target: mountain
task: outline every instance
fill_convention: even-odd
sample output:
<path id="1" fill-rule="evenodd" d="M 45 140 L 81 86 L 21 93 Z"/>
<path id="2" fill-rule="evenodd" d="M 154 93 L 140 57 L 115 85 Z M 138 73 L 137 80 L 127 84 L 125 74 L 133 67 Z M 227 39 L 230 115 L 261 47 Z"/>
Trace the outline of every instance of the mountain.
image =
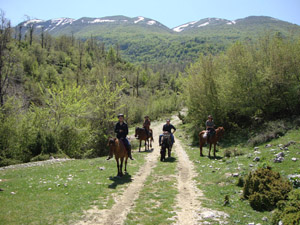
<path id="1" fill-rule="evenodd" d="M 102 42 L 107 46 L 119 45 L 123 58 L 131 62 L 140 62 L 163 63 L 168 62 L 185 64 L 195 60 L 201 53 L 210 53 L 215 54 L 224 50 L 233 43 L 239 40 L 244 41 L 255 40 L 267 34 L 273 35 L 278 32 L 283 37 L 294 35 L 294 37 L 300 37 L 300 26 L 276 19 L 271 17 L 261 16 L 252 16 L 241 19 L 233 20 L 234 21 L 218 18 L 207 18 L 197 21 L 193 21 L 176 27 L 172 29 L 155 20 L 141 16 L 132 18 L 123 16 L 112 16 L 108 17 L 94 18 L 84 17 L 79 19 L 63 18 L 49 20 L 45 21 L 36 19 L 25 21 L 16 27 L 22 26 L 22 31 L 23 37 L 30 27 L 34 27 L 34 32 L 37 36 L 43 31 L 55 36 L 66 35 L 71 35 L 84 40 L 92 36 Z"/>
<path id="2" fill-rule="evenodd" d="M 84 17 L 77 20 L 69 18 L 62 18 L 49 20 L 45 21 L 37 19 L 29 20 L 17 25 L 26 28 L 22 31 L 25 32 L 29 27 L 34 26 L 35 33 L 39 33 L 43 30 L 53 35 L 69 35 L 72 33 L 76 36 L 86 36 L 83 34 L 90 33 L 96 35 L 99 33 L 105 32 L 113 30 L 118 30 L 123 29 L 123 32 L 128 32 L 134 29 L 144 31 L 167 33 L 172 31 L 167 27 L 155 20 L 143 17 L 142 16 L 131 18 L 123 16 L 109 16 L 111 17 L 94 18 Z"/>

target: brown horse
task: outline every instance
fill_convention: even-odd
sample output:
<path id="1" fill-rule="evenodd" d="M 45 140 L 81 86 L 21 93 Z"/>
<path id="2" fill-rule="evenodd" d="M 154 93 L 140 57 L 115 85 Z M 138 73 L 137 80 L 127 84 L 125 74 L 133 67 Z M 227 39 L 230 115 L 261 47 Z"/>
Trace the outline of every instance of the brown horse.
<path id="1" fill-rule="evenodd" d="M 127 166 L 128 154 L 124 144 L 122 141 L 116 138 L 109 138 L 108 143 L 108 145 L 110 149 L 110 153 L 113 153 L 115 156 L 115 160 L 116 158 L 118 172 L 117 176 L 123 177 L 123 174 L 122 170 L 124 158 L 125 158 L 125 173 L 127 173 Z"/>
<path id="2" fill-rule="evenodd" d="M 153 132 L 151 128 L 149 131 L 150 137 L 149 136 L 148 138 L 145 128 L 142 128 L 136 127 L 135 132 L 135 137 L 137 137 L 139 139 L 140 143 L 139 147 L 139 151 L 140 153 L 141 143 L 143 141 L 145 141 L 145 152 L 146 150 L 147 143 L 146 145 L 147 142 L 148 144 L 148 150 L 150 149 L 149 147 L 149 143 L 150 143 L 150 147 L 152 148 L 153 135 Z M 149 142 L 149 138 L 150 138 L 150 140 Z"/>
<path id="3" fill-rule="evenodd" d="M 223 135 L 225 131 L 226 130 L 222 127 L 218 127 L 216 130 L 216 134 L 214 136 L 210 137 L 208 141 L 207 142 L 207 137 L 204 137 L 204 135 L 206 132 L 206 130 L 200 132 L 199 135 L 200 152 L 200 156 L 203 156 L 202 149 L 202 148 L 206 142 L 209 144 L 210 144 L 209 151 L 209 158 L 210 156 L 210 155 L 212 144 L 214 144 L 214 157 L 216 157 L 216 144 L 220 139 Z"/>

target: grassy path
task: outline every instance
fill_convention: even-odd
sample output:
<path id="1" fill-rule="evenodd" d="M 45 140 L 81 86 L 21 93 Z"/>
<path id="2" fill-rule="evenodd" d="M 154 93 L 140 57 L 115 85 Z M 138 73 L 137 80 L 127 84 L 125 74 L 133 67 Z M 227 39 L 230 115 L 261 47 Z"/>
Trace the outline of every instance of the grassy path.
<path id="1" fill-rule="evenodd" d="M 146 160 L 145 164 L 141 167 L 137 174 L 132 178 L 132 181 L 128 187 L 122 191 L 122 195 L 115 199 L 115 203 L 111 209 L 106 209 L 100 210 L 96 207 L 94 207 L 85 212 L 85 214 L 82 220 L 77 223 L 80 224 L 122 224 L 134 204 L 134 202 L 139 196 L 139 194 L 145 182 L 147 177 L 151 174 L 151 172 L 156 165 L 158 161 L 157 159 L 160 153 L 159 150 L 158 141 L 154 142 L 153 149 L 155 150 L 148 155 L 145 160 Z M 161 129 L 161 124 L 157 124 L 152 126 L 153 131 L 155 135 L 155 140 L 157 140 L 158 135 Z M 118 179 L 125 179 L 123 178 L 115 178 Z"/>

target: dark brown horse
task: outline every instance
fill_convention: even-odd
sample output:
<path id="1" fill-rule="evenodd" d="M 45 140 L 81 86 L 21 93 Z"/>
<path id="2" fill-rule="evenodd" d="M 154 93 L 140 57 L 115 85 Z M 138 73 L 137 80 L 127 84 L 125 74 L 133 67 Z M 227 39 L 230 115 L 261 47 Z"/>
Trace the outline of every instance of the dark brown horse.
<path id="1" fill-rule="evenodd" d="M 147 143 L 146 145 L 147 142 L 148 144 L 148 150 L 150 150 L 149 145 L 150 142 L 150 146 L 152 149 L 153 133 L 152 129 L 149 130 L 149 135 L 148 137 L 145 129 L 146 128 L 142 128 L 136 127 L 135 132 L 135 137 L 137 137 L 139 139 L 140 143 L 139 147 L 139 151 L 140 153 L 141 143 L 143 141 L 145 141 L 145 152 L 146 150 Z"/>
<path id="2" fill-rule="evenodd" d="M 128 154 L 124 144 L 122 141 L 116 138 L 109 138 L 108 143 L 108 144 L 110 151 L 115 157 L 117 164 L 118 174 L 116 175 L 122 177 L 123 175 L 122 169 L 123 165 L 124 157 L 125 159 L 125 173 L 127 173 L 127 166 Z"/>
<path id="3" fill-rule="evenodd" d="M 214 157 L 216 157 L 216 145 L 217 143 L 223 135 L 225 131 L 226 130 L 222 127 L 218 127 L 216 130 L 216 134 L 215 135 L 210 137 L 208 141 L 207 142 L 207 137 L 208 136 L 204 135 L 207 131 L 205 130 L 200 132 L 199 135 L 200 154 L 200 156 L 203 156 L 202 149 L 202 148 L 206 142 L 209 144 L 210 144 L 209 151 L 209 158 L 210 156 L 210 155 L 212 144 L 214 145 Z"/>

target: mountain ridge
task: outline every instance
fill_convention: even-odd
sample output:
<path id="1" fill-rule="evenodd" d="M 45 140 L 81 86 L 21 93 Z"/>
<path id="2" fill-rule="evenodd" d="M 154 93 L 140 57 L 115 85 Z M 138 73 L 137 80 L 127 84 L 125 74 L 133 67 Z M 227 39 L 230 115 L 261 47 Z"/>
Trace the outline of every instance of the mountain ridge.
<path id="1" fill-rule="evenodd" d="M 198 20 L 189 22 L 170 28 L 166 26 L 158 21 L 153 19 L 141 16 L 133 17 L 129 17 L 121 15 L 115 15 L 117 16 L 93 17 L 82 17 L 76 20 L 71 18 L 66 17 L 58 18 L 47 20 L 33 19 L 25 21 L 17 25 L 17 27 L 20 26 L 28 28 L 28 25 L 33 25 L 37 30 L 43 27 L 45 32 L 46 31 L 50 32 L 56 29 L 60 30 L 62 27 L 70 25 L 73 26 L 82 26 L 105 25 L 137 25 L 148 26 L 152 26 L 168 32 L 175 33 L 184 33 L 193 30 L 193 31 L 208 27 L 217 26 L 224 26 L 237 25 L 247 23 L 248 25 L 258 23 L 270 23 L 268 24 L 277 23 L 283 23 L 290 26 L 300 27 L 299 25 L 277 19 L 272 17 L 266 16 L 250 16 L 243 18 L 232 20 L 225 19 L 221 18 L 205 18 Z M 52 32 L 55 34 L 56 32 Z"/>

